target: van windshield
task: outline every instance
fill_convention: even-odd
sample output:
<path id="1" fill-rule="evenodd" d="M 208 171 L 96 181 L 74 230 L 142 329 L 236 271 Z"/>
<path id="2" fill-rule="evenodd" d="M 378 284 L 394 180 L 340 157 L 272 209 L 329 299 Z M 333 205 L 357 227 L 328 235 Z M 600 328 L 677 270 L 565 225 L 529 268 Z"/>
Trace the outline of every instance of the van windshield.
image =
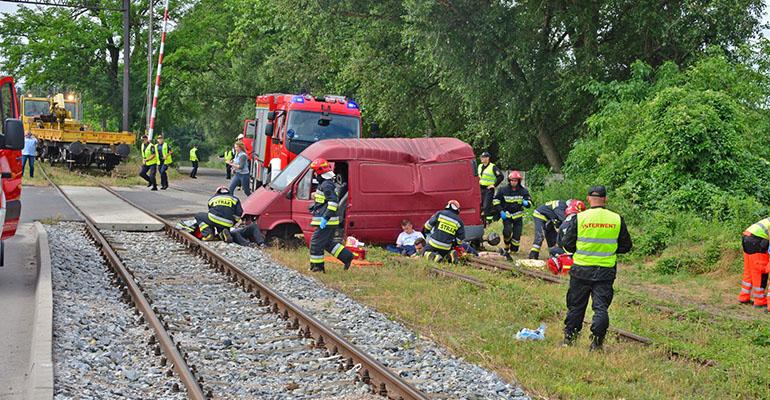
<path id="1" fill-rule="evenodd" d="M 297 176 L 305 170 L 311 162 L 310 160 L 300 155 L 295 158 L 270 184 L 271 188 L 278 191 L 282 191 L 295 180 Z"/>

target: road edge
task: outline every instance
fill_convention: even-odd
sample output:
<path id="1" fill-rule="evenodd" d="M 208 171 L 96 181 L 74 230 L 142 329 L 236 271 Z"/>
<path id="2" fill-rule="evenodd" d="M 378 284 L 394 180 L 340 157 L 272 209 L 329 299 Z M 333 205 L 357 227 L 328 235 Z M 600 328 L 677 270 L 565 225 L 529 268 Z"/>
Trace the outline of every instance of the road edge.
<path id="1" fill-rule="evenodd" d="M 52 356 L 52 329 L 53 319 L 52 278 L 51 257 L 47 231 L 40 222 L 34 222 L 36 238 L 37 277 L 35 295 L 35 307 L 34 324 L 31 349 L 27 395 L 27 399 L 44 399 L 49 400 L 53 398 L 54 390 L 54 372 Z"/>

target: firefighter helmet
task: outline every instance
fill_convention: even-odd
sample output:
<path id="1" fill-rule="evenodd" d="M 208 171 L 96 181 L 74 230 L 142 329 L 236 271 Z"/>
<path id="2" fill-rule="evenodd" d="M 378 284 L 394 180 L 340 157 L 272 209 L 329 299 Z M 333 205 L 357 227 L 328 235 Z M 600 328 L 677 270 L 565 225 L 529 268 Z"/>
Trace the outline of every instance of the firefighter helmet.
<path id="1" fill-rule="evenodd" d="M 230 192 L 228 187 L 224 186 L 219 186 L 216 190 L 216 194 L 218 194 L 229 193 Z"/>
<path id="2" fill-rule="evenodd" d="M 491 245 L 493 246 L 497 246 L 500 242 L 500 235 L 495 232 L 491 232 L 488 236 L 486 241 Z"/>
<path id="3" fill-rule="evenodd" d="M 570 215 L 579 213 L 586 210 L 586 208 L 585 203 L 579 200 L 573 199 L 571 199 L 565 211 L 565 215 Z"/>
<path id="4" fill-rule="evenodd" d="M 449 200 L 445 208 L 451 210 L 458 212 L 460 211 L 460 205 L 459 201 L 455 200 Z"/>
<path id="5" fill-rule="evenodd" d="M 328 172 L 332 172 L 332 168 L 330 164 L 327 160 L 322 158 L 318 158 L 313 161 L 310 166 L 314 171 L 319 176 L 324 174 Z"/>
<path id="6" fill-rule="evenodd" d="M 521 180 L 522 178 L 522 174 L 517 170 L 513 170 L 515 171 L 511 171 L 508 177 L 508 179 L 509 181 L 515 179 Z"/>

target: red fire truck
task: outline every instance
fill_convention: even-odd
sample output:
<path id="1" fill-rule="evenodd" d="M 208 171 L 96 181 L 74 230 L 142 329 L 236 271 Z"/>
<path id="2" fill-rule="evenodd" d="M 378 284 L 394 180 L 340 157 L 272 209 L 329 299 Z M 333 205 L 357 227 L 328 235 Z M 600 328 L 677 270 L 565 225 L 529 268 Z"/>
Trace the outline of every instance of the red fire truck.
<path id="1" fill-rule="evenodd" d="M 0 224 L 2 224 L 2 235 L 0 235 L 0 266 L 2 266 L 4 258 L 4 240 L 13 236 L 16 231 L 21 211 L 21 197 L 22 177 L 21 150 L 24 146 L 24 130 L 22 122 L 19 118 L 19 100 L 17 96 L 13 78 L 6 76 L 0 78 L 0 122 L 2 120 L 0 136 L 0 185 L 3 189 L 0 193 Z"/>
<path id="2" fill-rule="evenodd" d="M 244 121 L 244 141 L 252 161 L 252 181 L 255 187 L 273 180 L 299 153 L 312 144 L 320 140 L 336 138 L 360 138 L 362 129 L 361 114 L 358 104 L 351 99 L 341 96 L 328 95 L 322 96 L 283 94 L 267 94 L 256 97 L 256 119 Z"/>

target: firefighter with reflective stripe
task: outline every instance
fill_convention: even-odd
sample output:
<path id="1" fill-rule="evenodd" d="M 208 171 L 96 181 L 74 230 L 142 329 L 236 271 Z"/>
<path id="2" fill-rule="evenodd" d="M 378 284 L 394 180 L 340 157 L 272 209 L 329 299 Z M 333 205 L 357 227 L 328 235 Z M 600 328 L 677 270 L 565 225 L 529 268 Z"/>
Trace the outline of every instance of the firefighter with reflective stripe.
<path id="1" fill-rule="evenodd" d="M 344 269 L 348 271 L 354 255 L 339 242 L 335 240 L 335 231 L 340 225 L 338 197 L 338 188 L 334 181 L 335 175 L 330 164 L 327 160 L 318 158 L 309 165 L 319 183 L 316 190 L 313 194 L 314 203 L 309 207 L 312 214 L 311 226 L 317 227 L 311 236 L 309 254 L 310 252 L 310 270 L 316 272 L 325 272 L 324 259 L 324 250 L 330 253 L 344 263 Z"/>
<path id="2" fill-rule="evenodd" d="M 161 184 L 161 190 L 166 190 L 168 187 L 168 178 L 167 171 L 173 161 L 172 158 L 173 151 L 170 149 L 169 144 L 164 142 L 164 138 L 163 135 L 158 135 L 156 138 L 156 151 L 159 158 L 159 163 L 158 167 L 160 176 Z"/>
<path id="3" fill-rule="evenodd" d="M 501 248 L 501 252 L 507 259 L 511 259 L 510 252 L 519 252 L 520 241 L 523 225 L 524 207 L 528 208 L 531 207 L 531 197 L 528 190 L 521 184 L 522 176 L 519 171 L 512 171 L 508 177 L 509 184 L 498 189 L 493 201 L 494 213 L 497 218 L 502 219 L 503 223 L 503 234 L 504 248 Z"/>
<path id="4" fill-rule="evenodd" d="M 589 190 L 588 201 L 592 208 L 577 215 L 575 224 L 567 224 L 562 240 L 563 249 L 573 254 L 573 265 L 570 271 L 570 284 L 566 298 L 568 312 L 565 320 L 564 345 L 570 345 L 574 342 L 582 327 L 589 296 L 592 300 L 593 318 L 591 327 L 592 337 L 591 350 L 601 350 L 609 323 L 608 309 L 612 301 L 614 292 L 613 285 L 616 275 L 616 266 L 617 254 L 627 253 L 632 247 L 632 241 L 624 221 L 620 215 L 606 209 L 606 188 L 602 186 L 594 186 Z"/>
<path id="5" fill-rule="evenodd" d="M 423 232 L 427 239 L 427 243 L 424 253 L 424 257 L 437 262 L 444 261 L 456 264 L 459 260 L 459 256 L 454 247 L 462 243 L 465 238 L 465 233 L 464 224 L 459 215 L 460 209 L 460 203 L 456 200 L 450 200 L 445 207 L 445 209 L 437 212 L 423 225 Z"/>
<path id="6" fill-rule="evenodd" d="M 495 164 L 490 162 L 491 155 L 487 150 L 480 155 L 481 164 L 478 167 L 477 174 L 479 178 L 481 197 L 480 210 L 482 220 L 487 224 L 491 223 L 494 217 L 492 208 L 492 204 L 495 193 L 495 187 L 499 185 L 503 180 L 503 174 Z"/>
<path id="7" fill-rule="evenodd" d="M 768 305 L 766 295 L 766 291 L 768 276 L 768 261 L 769 263 L 768 251 L 770 232 L 770 218 L 766 218 L 750 226 L 743 232 L 742 245 L 744 256 L 744 268 L 740 292 L 737 300 L 741 303 L 748 304 L 753 300 L 754 307 L 764 307 Z"/>
<path id="8" fill-rule="evenodd" d="M 156 172 L 158 163 L 159 165 L 159 160 L 157 156 L 157 149 L 150 141 L 147 135 L 142 136 L 141 152 L 143 160 L 143 165 L 138 175 L 148 182 L 147 187 L 151 187 L 153 191 L 157 191 Z"/>
<path id="9" fill-rule="evenodd" d="M 243 212 L 240 200 L 229 192 L 228 188 L 224 186 L 218 187 L 215 195 L 208 200 L 208 213 L 198 213 L 195 217 L 202 235 L 202 239 L 205 241 L 215 240 L 217 237 L 226 242 L 232 242 L 232 236 L 230 230 L 240 219 Z"/>
<path id="10" fill-rule="evenodd" d="M 546 240 L 548 248 L 555 246 L 559 227 L 566 217 L 565 211 L 571 201 L 553 200 L 537 207 L 533 213 L 534 231 L 534 237 L 532 246 L 529 256 L 530 259 L 538 259 L 540 254 L 541 247 L 544 239 Z"/>

